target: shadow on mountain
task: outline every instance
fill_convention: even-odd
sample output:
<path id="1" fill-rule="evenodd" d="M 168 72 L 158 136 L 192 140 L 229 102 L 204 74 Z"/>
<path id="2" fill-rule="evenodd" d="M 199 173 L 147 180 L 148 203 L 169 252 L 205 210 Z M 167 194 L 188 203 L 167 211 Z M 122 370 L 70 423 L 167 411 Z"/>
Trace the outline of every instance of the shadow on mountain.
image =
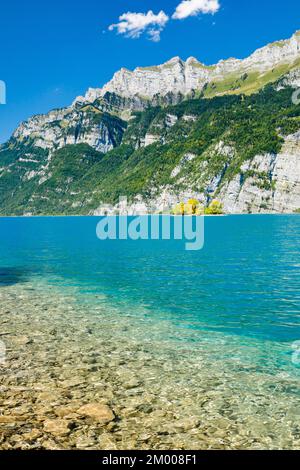
<path id="1" fill-rule="evenodd" d="M 0 287 L 14 285 L 21 282 L 24 282 L 25 278 L 26 271 L 21 269 L 22 268 L 6 267 L 0 267 Z"/>

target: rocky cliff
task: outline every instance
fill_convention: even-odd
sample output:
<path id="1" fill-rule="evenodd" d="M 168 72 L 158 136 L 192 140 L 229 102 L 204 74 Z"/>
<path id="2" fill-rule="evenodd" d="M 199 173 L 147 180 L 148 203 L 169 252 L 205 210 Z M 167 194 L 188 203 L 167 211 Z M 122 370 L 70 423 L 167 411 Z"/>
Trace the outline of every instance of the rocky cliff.
<path id="1" fill-rule="evenodd" d="M 248 58 L 244 60 L 233 59 L 223 60 L 215 65 L 206 66 L 193 57 L 189 57 L 186 62 L 176 57 L 161 65 L 134 69 L 133 72 L 124 68 L 117 72 L 111 81 L 101 89 L 89 89 L 86 95 L 78 99 L 92 102 L 103 96 L 108 92 L 127 97 L 133 97 L 137 96 L 152 100 L 156 95 L 163 96 L 169 93 L 185 96 L 197 91 L 201 91 L 210 84 L 215 82 L 219 83 L 229 78 L 237 79 L 246 74 L 255 74 L 257 78 L 262 77 L 268 72 L 277 70 L 280 74 L 280 67 L 284 71 L 284 65 L 288 66 L 299 65 L 300 53 L 300 30 L 288 40 L 278 41 L 256 51 Z M 275 72 L 274 77 L 278 78 Z"/>
<path id="2" fill-rule="evenodd" d="M 254 212 L 259 213 L 273 213 L 296 212 L 300 207 L 300 131 L 285 138 L 281 151 L 277 154 L 273 154 L 257 155 L 253 160 L 245 162 L 241 169 L 241 174 L 238 175 L 225 185 L 220 194 L 226 213 Z M 250 176 L 243 181 L 243 175 L 247 174 Z M 263 183 L 268 180 L 268 184 Z"/>
<path id="3" fill-rule="evenodd" d="M 183 61 L 177 57 L 162 65 L 137 69 L 132 72 L 122 68 L 104 88 L 88 90 L 84 97 L 78 97 L 69 107 L 31 118 L 20 125 L 8 142 L 0 147 L 0 213 L 5 214 L 53 214 L 60 213 L 77 214 L 100 213 L 103 202 L 117 204 L 120 196 L 128 196 L 132 209 L 151 210 L 155 204 L 160 210 L 194 196 L 207 205 L 214 198 L 221 200 L 227 213 L 254 212 L 294 212 L 300 209 L 300 105 L 291 97 L 300 84 L 300 32 L 290 39 L 270 44 L 243 60 L 229 59 L 212 66 L 205 66 L 193 58 Z"/>

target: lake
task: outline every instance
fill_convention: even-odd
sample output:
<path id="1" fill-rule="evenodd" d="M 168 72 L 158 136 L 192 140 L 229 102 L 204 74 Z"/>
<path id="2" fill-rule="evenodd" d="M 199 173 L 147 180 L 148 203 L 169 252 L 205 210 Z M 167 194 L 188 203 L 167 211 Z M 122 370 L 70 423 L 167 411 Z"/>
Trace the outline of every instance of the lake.
<path id="1" fill-rule="evenodd" d="M 6 359 L 0 370 L 2 427 L 6 436 L 0 448 L 169 449 L 255 449 L 300 448 L 300 306 L 300 215 L 205 217 L 205 245 L 201 251 L 186 251 L 184 240 L 99 240 L 96 236 L 98 217 L 0 218 L 0 339 L 6 350 Z M 112 410 L 117 418 L 104 425 L 94 417 L 82 416 L 78 410 L 85 404 L 103 404 Z M 48 420 L 59 426 L 55 432 L 45 424 Z M 18 439 L 11 439 L 11 424 Z"/>

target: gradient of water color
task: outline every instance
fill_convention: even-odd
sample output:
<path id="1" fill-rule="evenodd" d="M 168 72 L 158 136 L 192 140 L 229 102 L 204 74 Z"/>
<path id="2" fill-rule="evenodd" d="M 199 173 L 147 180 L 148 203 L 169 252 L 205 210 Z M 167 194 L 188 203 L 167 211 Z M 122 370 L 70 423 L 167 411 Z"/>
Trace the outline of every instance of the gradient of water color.
<path id="1" fill-rule="evenodd" d="M 91 217 L 69 218 L 4 218 L 0 220 L 0 295 L 6 289 L 9 294 L 25 292 L 24 298 L 29 299 L 32 288 L 32 317 L 60 326 L 59 306 L 52 320 L 51 311 L 61 295 L 61 327 L 67 338 L 66 297 L 71 298 L 80 311 L 79 321 L 86 324 L 90 321 L 99 328 L 86 340 L 95 344 L 102 337 L 111 345 L 114 357 L 130 357 L 130 350 L 146 347 L 150 362 L 164 359 L 164 366 L 168 372 L 157 378 L 157 387 L 161 379 L 161 391 L 168 389 L 170 407 L 176 400 L 174 386 L 182 387 L 186 396 L 197 397 L 197 387 L 208 395 L 212 393 L 208 386 L 211 377 L 219 392 L 211 406 L 217 406 L 219 400 L 225 401 L 235 423 L 244 422 L 253 418 L 253 409 L 259 410 L 258 423 L 251 446 L 256 442 L 266 448 L 282 446 L 295 448 L 298 437 L 299 415 L 299 386 L 300 368 L 295 344 L 300 338 L 300 216 L 253 216 L 207 217 L 205 223 L 205 248 L 197 253 L 184 250 L 184 241 L 99 241 L 96 236 L 96 226 L 99 218 Z M 146 370 L 139 366 L 135 352 L 132 357 L 136 373 L 144 378 L 144 391 L 149 392 L 154 383 L 148 384 Z M 34 309 L 34 298 L 37 294 L 49 299 L 49 311 Z M 259 425 L 268 421 L 279 427 L 273 438 L 259 430 Z M 200 405 L 192 413 L 202 413 Z M 83 326 L 74 319 L 75 328 Z"/>

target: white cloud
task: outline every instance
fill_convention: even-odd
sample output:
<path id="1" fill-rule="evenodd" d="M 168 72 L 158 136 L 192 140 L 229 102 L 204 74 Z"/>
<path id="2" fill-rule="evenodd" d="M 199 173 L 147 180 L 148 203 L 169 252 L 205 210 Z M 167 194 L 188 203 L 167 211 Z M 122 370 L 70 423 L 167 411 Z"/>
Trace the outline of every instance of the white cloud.
<path id="1" fill-rule="evenodd" d="M 109 28 L 110 32 L 117 28 L 118 34 L 123 34 L 131 38 L 138 38 L 145 32 L 147 33 L 150 40 L 157 42 L 160 40 L 160 34 L 169 20 L 169 18 L 164 11 L 160 11 L 156 16 L 151 10 L 146 13 L 135 13 L 129 12 L 124 14 L 119 17 L 120 22 L 116 24 L 112 24 Z"/>
<path id="2" fill-rule="evenodd" d="M 184 19 L 190 16 L 195 16 L 201 13 L 206 14 L 213 14 L 217 12 L 220 8 L 220 4 L 219 0 L 183 0 L 177 7 L 175 12 L 172 17 L 174 19 Z"/>

